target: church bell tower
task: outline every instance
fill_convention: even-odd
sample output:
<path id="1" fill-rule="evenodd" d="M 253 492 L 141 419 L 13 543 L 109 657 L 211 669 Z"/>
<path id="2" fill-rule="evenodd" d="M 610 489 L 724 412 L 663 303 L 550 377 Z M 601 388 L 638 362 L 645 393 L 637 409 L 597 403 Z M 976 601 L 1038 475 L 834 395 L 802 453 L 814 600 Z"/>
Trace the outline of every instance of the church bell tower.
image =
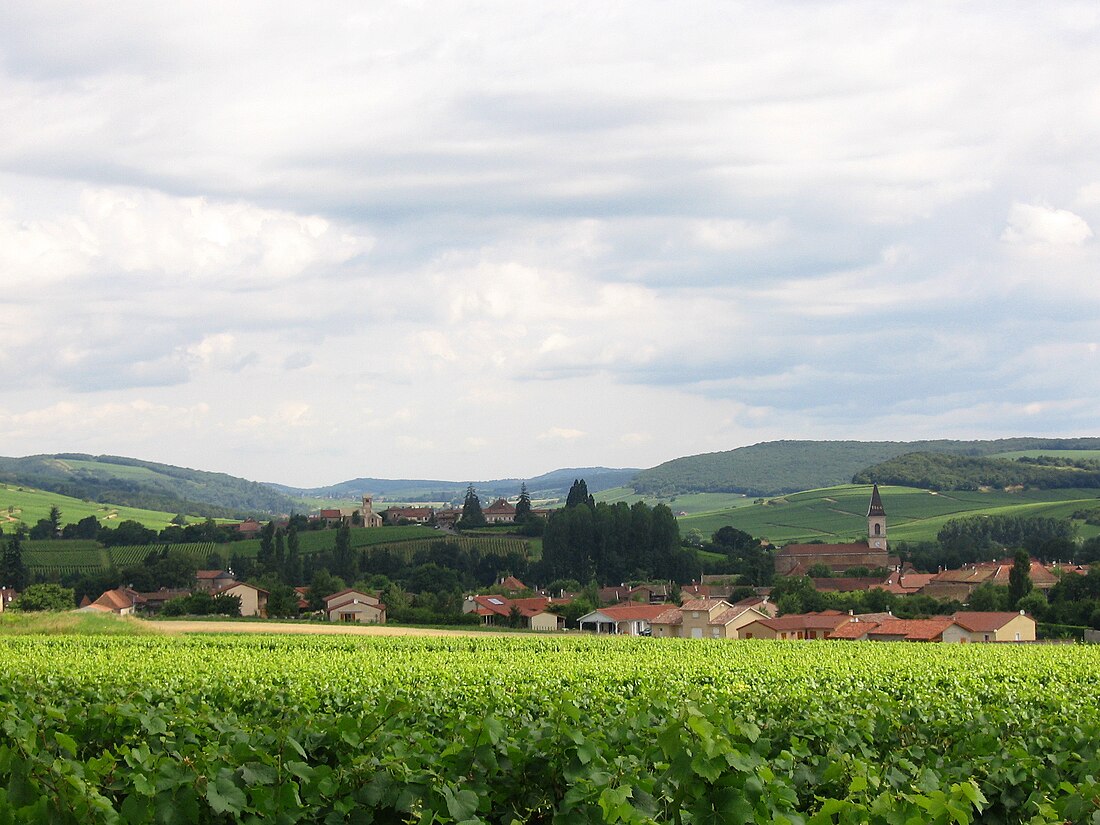
<path id="1" fill-rule="evenodd" d="M 877 484 L 873 488 L 867 515 L 868 529 L 868 543 L 869 547 L 886 551 L 887 546 L 886 531 L 886 516 Z"/>

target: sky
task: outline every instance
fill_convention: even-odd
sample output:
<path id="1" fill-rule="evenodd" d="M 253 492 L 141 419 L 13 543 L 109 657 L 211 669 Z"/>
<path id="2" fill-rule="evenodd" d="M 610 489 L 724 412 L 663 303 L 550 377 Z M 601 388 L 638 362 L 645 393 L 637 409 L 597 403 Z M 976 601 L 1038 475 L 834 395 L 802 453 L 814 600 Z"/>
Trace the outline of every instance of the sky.
<path id="1" fill-rule="evenodd" d="M 1100 7 L 1096 3 L 930 2 L 325 2 L 71 3 L 5 0 L 0 14 L 0 455 L 70 452 L 124 455 L 305 487 L 362 477 L 468 480 L 533 476 L 559 467 L 648 467 L 676 457 L 778 439 L 896 439 L 1099 435 L 1100 354 Z"/>

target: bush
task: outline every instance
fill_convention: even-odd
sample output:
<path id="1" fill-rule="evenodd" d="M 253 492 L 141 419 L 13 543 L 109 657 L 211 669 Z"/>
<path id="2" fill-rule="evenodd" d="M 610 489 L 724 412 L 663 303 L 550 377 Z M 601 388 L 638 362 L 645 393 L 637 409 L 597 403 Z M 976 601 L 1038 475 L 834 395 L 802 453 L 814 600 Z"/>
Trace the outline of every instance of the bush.
<path id="1" fill-rule="evenodd" d="M 35 584 L 27 587 L 23 592 L 20 597 L 11 603 L 10 609 L 26 612 L 47 611 L 59 611 L 72 610 L 76 607 L 74 592 L 71 588 L 64 588 L 56 584 Z"/>

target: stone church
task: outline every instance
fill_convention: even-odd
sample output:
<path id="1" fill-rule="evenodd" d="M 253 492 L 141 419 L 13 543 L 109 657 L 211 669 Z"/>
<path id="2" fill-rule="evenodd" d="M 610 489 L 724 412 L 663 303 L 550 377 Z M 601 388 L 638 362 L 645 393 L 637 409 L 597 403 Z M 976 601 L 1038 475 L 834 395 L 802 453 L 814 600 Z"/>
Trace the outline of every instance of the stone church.
<path id="1" fill-rule="evenodd" d="M 865 541 L 842 544 L 789 544 L 777 552 L 775 558 L 775 570 L 777 575 L 806 575 L 808 570 L 816 564 L 825 564 L 834 573 L 842 573 L 853 567 L 882 568 L 893 569 L 901 563 L 899 557 L 890 555 L 887 548 L 886 516 L 877 484 L 873 488 L 866 517 L 868 536 Z"/>

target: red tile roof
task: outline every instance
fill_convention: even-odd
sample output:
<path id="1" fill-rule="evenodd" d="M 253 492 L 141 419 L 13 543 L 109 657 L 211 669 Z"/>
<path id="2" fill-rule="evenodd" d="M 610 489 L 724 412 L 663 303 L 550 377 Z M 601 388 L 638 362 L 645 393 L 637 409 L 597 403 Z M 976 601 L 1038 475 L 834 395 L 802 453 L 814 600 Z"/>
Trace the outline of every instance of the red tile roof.
<path id="1" fill-rule="evenodd" d="M 931 619 L 893 619 L 882 622 L 869 634 L 873 636 L 888 636 L 911 641 L 930 641 L 940 638 L 945 630 L 953 624 L 953 620 L 949 616 Z"/>
<path id="2" fill-rule="evenodd" d="M 858 639 L 878 626 L 878 622 L 850 621 L 844 623 L 826 635 L 826 639 L 849 640 Z"/>
<path id="3" fill-rule="evenodd" d="M 600 612 L 617 621 L 623 621 L 639 619 L 651 622 L 656 617 L 667 610 L 667 605 L 627 604 L 612 606 L 598 609 Z"/>

